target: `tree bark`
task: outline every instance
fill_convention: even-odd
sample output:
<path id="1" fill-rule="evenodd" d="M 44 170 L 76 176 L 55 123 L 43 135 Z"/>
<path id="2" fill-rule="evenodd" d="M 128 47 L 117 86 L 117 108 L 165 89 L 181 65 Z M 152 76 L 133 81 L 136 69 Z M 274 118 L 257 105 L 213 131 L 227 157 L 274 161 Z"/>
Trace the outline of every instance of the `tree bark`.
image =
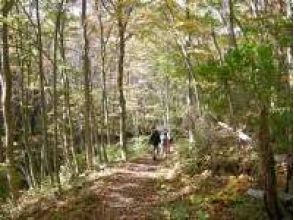
<path id="1" fill-rule="evenodd" d="M 261 163 L 261 167 L 262 175 L 264 186 L 264 193 L 265 191 L 264 198 L 265 206 L 270 220 L 277 220 L 282 219 L 282 215 L 281 210 L 278 203 L 278 199 L 276 185 L 275 165 L 272 147 L 270 143 L 270 133 L 268 121 L 269 114 L 268 111 L 268 107 L 264 105 L 261 110 L 260 117 L 259 140 L 259 146 Z"/>
<path id="2" fill-rule="evenodd" d="M 57 104 L 58 106 L 57 99 L 57 65 L 58 60 L 57 59 L 58 39 L 58 32 L 60 28 L 60 19 L 62 11 L 63 5 L 63 0 L 61 0 L 61 1 L 58 5 L 58 10 L 55 24 L 54 39 L 53 60 L 53 111 L 54 131 L 53 153 L 54 165 L 54 169 L 56 181 L 60 189 L 61 185 L 60 184 L 59 170 L 58 155 L 58 128 L 57 117 L 58 119 L 57 112 Z"/>
<path id="3" fill-rule="evenodd" d="M 71 113 L 70 100 L 70 90 L 69 79 L 68 74 L 66 69 L 65 68 L 62 72 L 64 86 L 63 84 L 64 93 L 63 91 L 64 101 L 64 107 L 65 105 L 64 112 L 64 116 L 66 133 L 64 137 L 65 145 L 65 151 L 70 150 L 72 158 L 71 162 L 71 166 L 72 170 L 75 175 L 79 172 L 77 160 L 74 146 L 73 135 L 73 126 Z M 66 64 L 65 47 L 64 37 L 65 19 L 62 19 L 61 23 L 60 36 L 60 51 L 63 63 Z M 63 10 L 64 16 L 62 17 L 65 17 L 65 10 Z"/>
<path id="4" fill-rule="evenodd" d="M 108 103 L 107 99 L 108 99 L 106 83 L 105 59 L 106 57 L 106 43 L 104 35 L 104 27 L 102 19 L 102 5 L 101 7 L 102 2 L 100 0 L 99 3 L 96 2 L 98 13 L 98 17 L 100 28 L 100 53 L 101 63 L 101 67 L 102 95 L 102 116 L 103 126 L 101 134 L 104 138 L 104 131 L 106 131 L 106 139 L 107 147 L 109 147 L 110 143 L 110 136 L 108 114 L 109 114 L 108 107 Z M 102 146 L 103 154 L 105 162 L 108 162 L 108 158 L 107 153 L 105 146 L 104 140 L 102 137 Z"/>
<path id="5" fill-rule="evenodd" d="M 86 150 L 87 168 L 91 170 L 92 168 L 93 170 L 93 156 L 91 138 L 90 113 L 91 115 L 90 108 L 90 88 L 89 83 L 90 67 L 90 63 L 88 55 L 89 49 L 89 43 L 87 33 L 86 9 L 87 10 L 86 0 L 82 0 L 82 19 L 83 33 L 84 41 L 83 62 L 84 82 L 84 86 L 85 108 L 85 112 L 84 116 L 85 124 L 85 144 Z"/>
<path id="6" fill-rule="evenodd" d="M 170 81 L 168 75 L 166 75 L 165 86 L 165 91 L 166 89 L 165 94 L 165 122 L 166 126 L 165 126 L 170 132 L 170 117 L 169 102 L 170 95 L 169 94 L 169 87 Z"/>
<path id="7" fill-rule="evenodd" d="M 188 111 L 189 119 L 194 114 L 194 110 L 193 108 L 195 104 L 194 99 L 192 80 L 193 78 L 193 69 L 189 52 L 189 48 L 191 47 L 191 35 L 192 34 L 188 33 L 185 45 L 182 46 L 182 49 L 187 69 L 188 69 L 188 94 L 187 99 Z M 194 142 L 193 129 L 193 124 L 192 120 L 189 120 L 188 132 L 189 134 L 189 141 L 190 143 Z M 195 91 L 196 100 L 197 108 L 197 114 L 201 114 L 200 108 L 199 97 L 197 86 L 196 85 L 194 89 Z M 189 3 L 190 5 L 190 0 L 186 0 L 185 5 L 186 3 L 186 18 L 189 22 L 190 16 L 190 8 Z"/>
<path id="8" fill-rule="evenodd" d="M 17 50 L 18 54 L 18 63 L 20 67 L 21 79 L 21 109 L 22 115 L 23 121 L 22 119 L 23 125 L 23 136 L 22 134 L 25 151 L 25 155 L 26 154 L 28 158 L 27 162 L 26 162 L 30 180 L 31 185 L 28 187 L 33 188 L 36 186 L 35 172 L 34 171 L 33 158 L 30 144 L 29 143 L 29 130 L 28 99 L 28 92 L 29 86 L 27 83 L 27 87 L 25 90 L 25 69 L 27 73 L 27 81 L 29 81 L 29 77 L 30 67 L 29 65 L 26 65 L 25 61 L 22 57 L 23 49 L 23 36 L 21 32 L 19 35 L 19 50 Z M 28 60 L 27 63 L 32 61 Z M 31 59 L 30 56 L 29 59 Z"/>
<path id="9" fill-rule="evenodd" d="M 230 35 L 229 33 L 230 39 L 230 47 L 233 48 L 237 48 L 237 44 L 234 28 L 234 5 L 233 0 L 229 0 L 229 31 Z"/>
<path id="10" fill-rule="evenodd" d="M 51 164 L 49 167 L 48 152 L 48 142 L 47 125 L 47 121 L 46 102 L 45 97 L 44 80 L 45 82 L 43 63 L 43 57 L 42 59 L 43 53 L 42 32 L 40 17 L 39 6 L 39 0 L 36 0 L 36 7 L 37 29 L 37 36 L 38 54 L 39 76 L 40 83 L 41 101 L 42 126 L 42 135 L 43 141 L 42 139 L 41 160 L 41 179 L 43 179 L 44 178 L 46 174 L 46 170 L 49 172 L 52 184 L 54 181 L 54 179 Z"/>
<path id="11" fill-rule="evenodd" d="M 14 136 L 13 122 L 12 103 L 12 78 L 10 66 L 9 42 L 9 31 L 7 21 L 3 22 L 2 31 L 3 55 L 3 65 L 2 86 L 3 84 L 2 100 L 4 108 L 3 109 L 4 122 L 5 132 L 5 139 L 6 161 L 8 168 L 7 175 L 9 190 L 11 199 L 14 201 L 16 198 L 15 173 L 15 163 L 13 142 Z M 6 19 L 8 18 L 8 15 L 14 3 L 14 1 L 5 0 L 4 5 L 2 11 L 3 18 Z"/>
<path id="12" fill-rule="evenodd" d="M 122 158 L 123 160 L 127 160 L 127 155 L 126 136 L 126 103 L 124 95 L 123 81 L 124 75 L 124 67 L 125 45 L 125 34 L 126 26 L 125 22 L 123 22 L 124 11 L 123 7 L 122 2 L 123 1 L 119 0 L 118 5 L 118 20 L 119 42 L 119 51 L 118 72 L 118 76 L 117 81 L 119 93 L 119 98 L 120 120 L 120 145 L 122 152 Z"/>

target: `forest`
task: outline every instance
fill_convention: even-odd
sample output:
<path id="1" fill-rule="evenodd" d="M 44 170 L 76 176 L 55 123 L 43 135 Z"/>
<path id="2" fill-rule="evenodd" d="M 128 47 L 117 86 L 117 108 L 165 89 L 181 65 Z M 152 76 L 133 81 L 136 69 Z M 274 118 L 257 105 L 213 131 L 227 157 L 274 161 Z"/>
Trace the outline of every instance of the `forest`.
<path id="1" fill-rule="evenodd" d="M 264 219 L 275 220 L 292 219 L 293 211 L 293 108 L 293 4 L 291 0 L 0 0 L 0 96 L 0 219 L 72 220 L 79 219 L 99 220 L 134 219 L 200 219 L 231 220 Z M 158 143 L 154 143 L 153 133 L 158 133 Z"/>

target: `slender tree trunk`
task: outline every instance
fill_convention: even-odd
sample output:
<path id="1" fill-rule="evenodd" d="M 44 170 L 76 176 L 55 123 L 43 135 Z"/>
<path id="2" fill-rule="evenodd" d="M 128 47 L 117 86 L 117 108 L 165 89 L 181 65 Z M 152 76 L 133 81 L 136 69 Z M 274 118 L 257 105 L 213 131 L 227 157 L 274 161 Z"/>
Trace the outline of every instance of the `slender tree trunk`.
<path id="1" fill-rule="evenodd" d="M 66 120 L 66 131 L 65 140 L 69 140 L 65 143 L 65 150 L 70 149 L 70 150 L 72 157 L 71 166 L 74 174 L 78 174 L 79 172 L 77 160 L 74 146 L 73 133 L 73 126 L 71 113 L 70 100 L 70 88 L 68 74 L 66 69 L 64 69 L 62 73 L 63 73 L 64 89 L 64 100 Z M 64 42 L 64 37 L 65 19 L 62 19 L 62 23 L 60 33 L 60 51 L 62 59 L 64 64 L 66 64 L 66 60 Z M 63 13 L 65 13 L 65 10 L 63 10 Z"/>
<path id="2" fill-rule="evenodd" d="M 236 49 L 237 47 L 237 42 L 234 29 L 234 17 L 235 19 L 234 10 L 234 0 L 228 0 L 229 14 L 229 43 L 230 41 L 229 45 L 230 49 Z M 232 126 L 235 131 L 236 127 L 236 126 L 234 118 L 234 109 L 232 104 L 232 100 L 231 89 L 227 79 L 225 79 L 224 86 L 226 91 L 226 95 L 228 103 L 230 119 L 229 119 Z M 234 71 L 233 69 L 232 71 Z"/>
<path id="3" fill-rule="evenodd" d="M 218 53 L 219 58 L 221 65 L 223 62 L 223 58 L 222 54 L 221 49 L 219 46 L 216 36 L 214 28 L 212 26 L 211 35 L 213 39 L 214 45 Z"/>
<path id="4" fill-rule="evenodd" d="M 28 134 L 28 135 L 32 136 L 33 135 L 31 127 L 31 121 L 30 116 L 32 113 L 29 108 L 29 105 L 33 106 L 34 105 L 34 101 L 29 99 L 30 95 L 29 89 L 31 84 L 32 70 L 32 59 L 31 54 L 29 57 L 28 55 L 27 68 L 27 82 L 26 86 L 27 88 L 25 96 L 26 107 L 25 111 L 26 111 L 27 118 L 26 123 Z M 41 172 L 37 172 L 40 171 L 33 162 L 35 161 L 35 162 L 39 159 L 35 159 L 34 161 L 34 155 L 32 150 L 32 171 L 30 171 L 34 173 L 36 184 L 39 186 L 37 187 L 41 187 Z M 29 32 L 27 35 L 27 40 L 29 36 Z M 31 51 L 31 46 L 29 46 L 29 50 Z M 29 147 L 31 146 L 29 145 L 28 145 Z"/>
<path id="5" fill-rule="evenodd" d="M 2 31 L 3 55 L 3 70 L 2 81 L 3 89 L 2 96 L 4 121 L 5 133 L 5 141 L 6 157 L 6 161 L 8 168 L 7 176 L 10 195 L 13 201 L 16 199 L 16 194 L 15 175 L 14 177 L 15 169 L 15 162 L 13 144 L 13 125 L 12 100 L 12 77 L 10 67 L 9 43 L 9 31 L 7 22 L 3 22 Z M 8 15 L 14 3 L 13 1 L 4 0 L 4 5 L 2 11 L 3 18 L 6 19 L 8 18 Z"/>
<path id="6" fill-rule="evenodd" d="M 260 117 L 259 141 L 259 146 L 261 163 L 262 175 L 264 186 L 264 191 L 265 193 L 264 198 L 265 204 L 269 219 L 274 220 L 278 220 L 282 218 L 281 210 L 278 203 L 278 199 L 276 185 L 275 166 L 273 152 L 272 147 L 270 143 L 270 134 L 268 118 L 269 117 L 268 112 L 268 107 L 264 105 L 261 110 Z"/>
<path id="7" fill-rule="evenodd" d="M 118 4 L 118 20 L 119 42 L 119 51 L 118 72 L 118 77 L 117 81 L 119 94 L 119 98 L 120 118 L 120 145 L 122 152 L 122 158 L 123 160 L 127 160 L 127 156 L 126 135 L 126 103 L 124 95 L 123 81 L 124 75 L 124 67 L 125 45 L 125 33 L 126 25 L 123 21 L 123 8 L 121 0 L 120 0 Z"/>
<path id="8" fill-rule="evenodd" d="M 5 148 L 4 144 L 1 139 L 0 142 L 0 163 L 4 163 L 6 159 L 5 156 L 6 158 L 5 152 Z M 0 129 L 0 133 L 1 135 L 3 131 L 4 133 L 4 124 L 3 107 L 3 103 L 1 100 L 1 105 L 0 110 L 1 111 L 0 116 L 0 122 L 1 124 Z M 1 75 L 0 82 L 0 92 L 1 98 L 2 100 L 3 94 L 3 88 L 4 90 L 3 83 L 3 75 Z M 0 54 L 0 70 L 2 70 L 2 51 Z M 1 40 L 2 42 L 2 39 Z"/>
<path id="9" fill-rule="evenodd" d="M 236 129 L 236 127 L 234 117 L 234 111 L 231 95 L 231 89 L 227 79 L 224 79 L 224 88 L 227 100 L 227 102 L 229 110 L 229 121 L 234 130 Z"/>
<path id="10" fill-rule="evenodd" d="M 230 86 L 228 84 L 227 80 L 225 79 L 223 83 L 225 91 L 226 91 L 226 96 L 228 104 L 229 112 L 230 122 L 233 126 L 234 127 L 233 119 L 234 111 L 231 99 L 231 95 Z M 220 47 L 219 46 L 216 37 L 214 29 L 212 27 L 212 35 L 214 44 L 219 56 L 220 61 L 221 65 L 223 62 L 223 58 Z"/>
<path id="11" fill-rule="evenodd" d="M 24 105 L 25 127 L 25 131 L 24 138 L 25 136 L 25 141 L 27 145 L 28 156 L 30 169 L 30 173 L 32 180 L 33 186 L 37 186 L 36 169 L 34 165 L 34 159 L 33 154 L 29 141 L 29 135 L 31 135 L 31 133 L 29 127 L 30 123 L 29 118 L 29 106 L 28 108 L 29 102 L 29 93 L 28 89 L 30 85 L 30 81 L 31 69 L 31 58 L 29 58 L 30 60 L 27 62 L 29 62 L 27 65 L 27 83 L 25 95 L 24 100 Z"/>
<path id="12" fill-rule="evenodd" d="M 57 64 L 58 60 L 57 60 L 58 40 L 58 32 L 60 28 L 60 19 L 63 6 L 63 0 L 61 0 L 61 1 L 58 5 L 58 13 L 56 19 L 54 37 L 54 41 L 53 62 L 53 111 L 54 131 L 54 144 L 53 151 L 54 169 L 56 181 L 60 189 L 60 186 L 61 188 L 60 181 L 59 173 L 58 152 L 58 126 L 57 117 L 58 119 L 57 112 L 57 104 L 58 106 L 57 99 Z"/>
<path id="13" fill-rule="evenodd" d="M 169 114 L 170 116 L 169 105 L 169 97 L 170 99 L 169 92 L 169 79 L 168 75 L 166 75 L 165 86 L 165 91 L 166 89 L 165 94 L 165 115 L 166 127 L 169 131 L 170 129 L 170 118 Z"/>
<path id="14" fill-rule="evenodd" d="M 95 147 L 98 154 L 99 162 L 102 163 L 103 161 L 102 153 L 101 149 L 101 145 L 100 145 L 98 140 L 99 134 L 99 130 L 98 125 L 97 118 L 93 110 L 92 115 L 92 120 L 93 132 L 93 136 L 94 142 L 92 143 L 95 143 Z M 93 102 L 92 104 L 92 109 L 94 109 Z M 102 131 L 101 134 L 102 136 Z"/>
<path id="15" fill-rule="evenodd" d="M 193 75 L 193 69 L 189 52 L 189 48 L 191 47 L 191 37 L 190 33 L 188 33 L 185 45 L 182 46 L 182 50 L 184 55 L 185 62 L 188 70 L 188 91 L 187 100 L 188 110 L 189 118 L 190 116 L 191 118 L 195 111 L 193 107 L 195 105 L 193 97 L 193 87 L 192 83 Z M 189 136 L 189 141 L 190 143 L 194 142 L 193 131 L 193 122 L 189 120 L 189 130 L 188 128 Z M 197 108 L 197 114 L 201 114 L 200 109 L 199 96 L 197 86 L 195 86 L 195 92 Z M 190 0 L 186 0 L 185 5 L 186 3 L 186 19 L 189 20 L 190 18 L 190 10 L 189 3 L 190 5 Z"/>
<path id="16" fill-rule="evenodd" d="M 21 58 L 21 54 L 19 53 L 23 53 L 23 42 L 22 38 L 23 38 L 22 34 L 20 33 L 19 39 L 18 62 L 20 67 L 21 79 L 21 107 L 23 122 L 23 136 L 22 134 L 26 154 L 28 158 L 27 167 L 31 184 L 30 188 L 34 188 L 36 186 L 36 182 L 33 164 L 33 161 L 31 148 L 29 142 L 29 132 L 28 107 L 28 91 L 29 87 L 28 86 L 25 91 L 25 65 L 24 59 Z M 29 68 L 27 65 L 27 72 L 29 75 Z"/>
<path id="17" fill-rule="evenodd" d="M 101 40 L 100 47 L 101 66 L 101 70 L 102 76 L 101 74 L 102 86 L 102 113 L 103 127 L 102 131 L 101 136 L 104 136 L 104 132 L 106 129 L 106 139 L 107 147 L 109 147 L 110 143 L 110 135 L 108 119 L 108 103 L 107 99 L 108 99 L 107 95 L 106 78 L 105 64 L 106 52 L 106 44 L 104 34 L 104 27 L 102 19 L 102 9 L 101 5 L 102 3 L 100 0 L 99 3 L 96 3 L 98 8 L 98 17 L 100 28 L 100 42 Z M 104 140 L 102 138 L 102 142 L 103 152 L 105 162 L 108 162 L 107 152 L 105 146 Z"/>
<path id="18" fill-rule="evenodd" d="M 67 112 L 67 100 L 66 96 L 67 90 L 66 81 L 66 77 L 64 71 L 62 71 L 62 77 L 63 95 L 63 117 L 62 115 L 63 121 L 63 135 L 62 133 L 63 139 L 63 151 L 66 163 L 66 166 L 71 167 L 71 164 L 69 156 L 69 138 L 68 125 L 69 127 Z"/>
<path id="19" fill-rule="evenodd" d="M 85 144 L 86 150 L 87 168 L 89 169 L 93 169 L 93 156 L 91 138 L 90 116 L 91 112 L 90 111 L 90 88 L 89 84 L 90 66 L 89 56 L 88 58 L 89 45 L 87 33 L 86 8 L 87 10 L 86 0 L 82 0 L 82 24 L 83 28 L 84 46 L 83 61 L 84 61 L 83 65 L 84 79 L 84 86 L 85 108 L 85 112 L 84 116 L 85 124 Z"/>
<path id="20" fill-rule="evenodd" d="M 95 167 L 96 163 L 95 156 L 96 156 L 95 151 L 95 146 L 97 142 L 96 143 L 95 134 L 94 126 L 93 124 L 95 120 L 94 110 L 93 99 L 92 95 L 90 95 L 90 102 L 89 100 L 90 106 L 90 118 L 89 122 L 90 128 L 90 137 L 91 147 L 92 147 L 90 151 L 92 152 L 92 160 Z M 92 78 L 92 74 L 90 72 L 89 81 L 89 86 L 90 92 L 88 93 L 92 94 L 93 88 Z"/>
<path id="21" fill-rule="evenodd" d="M 45 81 L 44 77 L 43 58 L 42 59 L 43 53 L 42 32 L 41 25 L 39 7 L 39 0 L 36 0 L 36 7 L 37 29 L 37 36 L 38 52 L 39 78 L 40 82 L 41 102 L 42 126 L 42 138 L 43 138 L 42 142 L 41 157 L 41 174 L 42 180 L 44 178 L 46 174 L 46 169 L 49 173 L 51 178 L 51 181 L 53 184 L 54 180 L 52 169 L 50 165 L 49 167 L 48 152 L 48 144 L 47 123 L 47 118 L 46 105 L 45 96 L 44 81 Z"/>
<path id="22" fill-rule="evenodd" d="M 229 34 L 230 38 L 230 47 L 237 48 L 237 44 L 234 28 L 234 5 L 233 0 L 228 0 L 229 2 L 229 30 L 230 36 Z"/>

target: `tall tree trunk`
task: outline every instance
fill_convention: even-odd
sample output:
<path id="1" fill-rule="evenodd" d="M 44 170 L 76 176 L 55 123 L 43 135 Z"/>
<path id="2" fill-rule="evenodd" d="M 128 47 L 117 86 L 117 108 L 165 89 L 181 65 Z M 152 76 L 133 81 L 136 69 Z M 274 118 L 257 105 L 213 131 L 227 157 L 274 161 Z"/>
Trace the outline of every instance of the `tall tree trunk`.
<path id="1" fill-rule="evenodd" d="M 98 155 L 99 161 L 101 164 L 103 161 L 102 153 L 101 149 L 101 145 L 99 143 L 98 139 L 99 135 L 99 131 L 97 118 L 95 114 L 94 115 L 94 111 L 92 111 L 92 121 L 93 132 L 93 136 L 94 142 L 92 143 L 95 143 L 95 148 Z M 94 109 L 94 106 L 92 102 L 92 110 Z M 102 131 L 100 134 L 102 135 Z"/>
<path id="2" fill-rule="evenodd" d="M 17 50 L 18 54 L 18 63 L 20 67 L 21 79 L 21 107 L 23 127 L 23 136 L 22 134 L 25 151 L 26 156 L 27 155 L 28 160 L 26 160 L 27 168 L 31 185 L 28 187 L 33 188 L 36 186 L 36 182 L 33 164 L 33 159 L 32 154 L 31 147 L 29 143 L 29 127 L 28 106 L 28 91 L 29 87 L 25 88 L 25 69 L 27 70 L 26 71 L 29 76 L 30 66 L 25 64 L 25 60 L 22 57 L 23 52 L 24 54 L 23 47 L 23 36 L 21 32 L 19 35 L 19 50 Z M 29 60 L 27 63 L 30 62 Z"/>
<path id="3" fill-rule="evenodd" d="M 166 89 L 165 94 L 165 121 L 166 127 L 169 131 L 170 129 L 170 118 L 169 114 L 170 116 L 169 105 L 169 97 L 170 99 L 169 90 L 169 83 L 170 83 L 168 75 L 166 75 L 165 86 L 165 91 Z"/>
<path id="4" fill-rule="evenodd" d="M 189 32 L 185 41 L 185 45 L 182 46 L 182 51 L 184 55 L 185 63 L 188 70 L 188 93 L 187 97 L 188 113 L 189 117 L 193 117 L 194 111 L 195 111 L 193 107 L 195 106 L 194 98 L 192 81 L 193 77 L 193 69 L 190 56 L 189 50 L 191 46 L 191 35 Z M 188 130 L 189 134 L 189 141 L 190 143 L 194 142 L 193 131 L 193 124 L 192 120 L 189 120 L 189 126 Z M 197 108 L 197 114 L 201 115 L 200 114 L 200 109 L 199 96 L 197 88 L 197 86 L 195 86 L 195 92 Z M 186 0 L 185 4 L 186 10 L 186 19 L 189 20 L 190 18 L 190 0 Z"/>
<path id="5" fill-rule="evenodd" d="M 102 4 L 101 0 L 100 0 L 98 4 L 96 0 L 96 4 L 98 12 L 98 17 L 100 28 L 100 53 L 101 63 L 101 67 L 102 95 L 102 114 L 103 126 L 101 134 L 101 136 L 104 136 L 104 131 L 106 131 L 106 139 L 107 147 L 109 147 L 110 143 L 110 136 L 108 114 L 109 114 L 108 107 L 108 103 L 106 81 L 105 61 L 106 59 L 106 45 L 104 33 L 104 27 L 102 19 Z M 108 162 L 108 157 L 103 138 L 102 137 L 102 141 L 103 153 L 105 162 Z"/>
<path id="6" fill-rule="evenodd" d="M 6 159 L 5 156 L 5 148 L 4 144 L 1 139 L 0 142 L 0 163 L 4 163 Z M 4 133 L 4 123 L 3 108 L 3 104 L 1 100 L 1 106 L 0 112 L 1 110 L 0 117 L 0 124 L 1 122 L 0 130 L 1 135 L 3 130 Z M 1 74 L 0 85 L 0 92 L 1 98 L 2 100 L 3 94 L 3 77 Z M 2 70 L 2 54 L 3 50 L 0 54 L 0 70 Z M 1 40 L 2 42 L 2 39 Z"/>
<path id="7" fill-rule="evenodd" d="M 95 146 L 97 142 L 95 142 L 95 135 L 96 131 L 94 129 L 94 123 L 95 118 L 94 111 L 93 98 L 91 94 L 90 96 L 90 102 L 89 100 L 90 106 L 90 114 L 89 118 L 90 118 L 89 122 L 90 128 L 90 137 L 91 147 L 92 147 L 90 151 L 92 152 L 92 158 L 93 164 L 95 167 L 96 163 L 95 156 L 96 156 L 95 151 Z M 89 93 L 92 94 L 93 88 L 93 84 L 92 75 L 90 71 L 89 82 Z"/>
<path id="8" fill-rule="evenodd" d="M 34 106 L 34 104 L 33 100 L 30 100 L 30 94 L 29 90 L 31 83 L 31 79 L 33 71 L 32 68 L 32 55 L 28 56 L 27 67 L 27 82 L 26 86 L 27 88 L 25 96 L 26 107 L 25 111 L 26 111 L 27 118 L 26 123 L 28 134 L 29 135 L 33 135 L 31 127 L 31 120 L 30 116 L 32 113 L 29 108 L 29 105 Z M 36 184 L 39 186 L 37 187 L 41 187 L 41 172 L 38 173 L 38 170 L 36 166 L 33 162 L 34 157 L 33 150 L 32 152 L 32 171 L 30 171 L 34 173 Z M 29 33 L 27 33 L 26 39 L 29 39 Z M 31 51 L 31 47 L 29 44 L 29 51 Z M 36 161 L 38 159 L 35 159 L 35 163 Z M 29 145 L 28 145 L 29 147 L 31 146 Z"/>
<path id="9" fill-rule="evenodd" d="M 117 80 L 119 95 L 120 120 L 120 145 L 122 154 L 122 158 L 123 160 L 127 160 L 127 155 L 126 136 L 126 103 L 124 95 L 123 81 L 124 75 L 124 67 L 125 45 L 125 32 L 126 26 L 125 22 L 123 22 L 124 11 L 123 7 L 122 2 L 123 1 L 119 0 L 118 7 L 118 20 L 119 42 L 119 51 L 118 72 L 118 76 Z"/>
<path id="10" fill-rule="evenodd" d="M 67 101 L 66 92 L 67 94 L 66 77 L 64 71 L 62 71 L 62 77 L 63 95 L 63 105 L 62 109 L 63 111 L 62 115 L 63 123 L 63 135 L 62 133 L 63 139 L 63 153 L 65 158 L 66 166 L 68 167 L 72 167 L 71 161 L 69 157 L 69 147 L 70 143 L 69 133 L 69 129 L 68 127 L 70 126 L 68 122 L 67 109 Z M 75 173 L 74 171 L 73 173 Z"/>
<path id="11" fill-rule="evenodd" d="M 63 0 L 61 0 L 61 1 L 58 5 L 58 11 L 56 19 L 54 35 L 54 39 L 53 60 L 53 111 L 54 131 L 54 140 L 53 145 L 54 145 L 53 149 L 54 169 L 56 181 L 60 189 L 61 186 L 60 183 L 59 171 L 58 154 L 58 136 L 57 107 L 58 103 L 57 102 L 57 64 L 58 60 L 57 59 L 58 39 L 58 32 L 60 28 L 60 19 L 62 11 L 63 5 Z"/>
<path id="12" fill-rule="evenodd" d="M 234 5 L 233 0 L 228 0 L 229 6 L 229 31 L 230 35 L 229 33 L 230 39 L 230 47 L 233 48 L 237 48 L 237 44 L 234 28 Z"/>
<path id="13" fill-rule="evenodd" d="M 237 47 L 237 42 L 235 34 L 234 25 L 235 18 L 234 11 L 234 5 L 233 1 L 235 0 L 228 0 L 229 18 L 229 48 L 232 49 L 236 49 Z M 236 129 L 236 126 L 234 118 L 234 110 L 232 102 L 232 97 L 230 85 L 228 83 L 228 79 L 225 79 L 224 85 L 225 87 L 226 95 L 228 103 L 230 119 L 230 123 L 234 130 Z M 233 69 L 232 71 L 234 71 Z"/>
<path id="14" fill-rule="evenodd" d="M 43 141 L 42 139 L 41 160 L 41 178 L 42 180 L 44 178 L 46 174 L 46 170 L 49 172 L 51 179 L 52 184 L 54 182 L 54 178 L 51 165 L 49 165 L 48 154 L 48 143 L 47 124 L 47 120 L 46 103 L 45 96 L 44 81 L 45 81 L 44 77 L 43 60 L 42 55 L 43 57 L 42 31 L 40 18 L 39 5 L 39 0 L 36 0 L 36 7 L 37 29 L 37 38 L 38 52 L 39 78 L 40 82 L 41 102 L 42 126 L 42 135 Z"/>
<path id="15" fill-rule="evenodd" d="M 227 79 L 224 79 L 223 82 L 224 90 L 226 91 L 226 95 L 229 111 L 230 122 L 235 128 L 233 121 L 234 123 L 233 119 L 234 111 L 231 99 L 231 94 L 230 85 L 229 87 Z M 215 47 L 217 51 L 219 56 L 220 64 L 223 64 L 223 58 L 220 47 L 219 46 L 216 37 L 214 29 L 212 27 L 212 36 L 214 44 Z"/>
<path id="16" fill-rule="evenodd" d="M 74 174 L 78 174 L 79 170 L 74 146 L 73 133 L 73 126 L 71 113 L 70 100 L 70 88 L 68 74 L 66 69 L 65 68 L 62 72 L 64 85 L 63 86 L 64 92 L 63 94 L 64 98 L 64 102 L 65 110 L 64 108 L 65 120 L 65 126 L 66 130 L 64 138 L 65 142 L 65 150 L 66 152 L 69 148 L 71 153 L 72 158 L 71 163 L 71 167 Z M 64 16 L 65 18 L 65 11 L 63 8 L 63 17 L 60 32 L 60 51 L 63 63 L 66 64 L 65 48 L 64 43 L 65 45 L 64 39 L 64 35 L 65 21 Z"/>
<path id="17" fill-rule="evenodd" d="M 272 147 L 270 143 L 270 134 L 268 118 L 269 117 L 268 112 L 268 106 L 264 105 L 261 110 L 260 117 L 259 140 L 259 145 L 261 164 L 261 168 L 265 194 L 264 197 L 265 204 L 268 215 L 271 220 L 277 220 L 282 219 L 281 211 L 278 203 L 278 199 L 276 185 L 275 165 Z"/>
<path id="18" fill-rule="evenodd" d="M 3 89 L 2 96 L 4 121 L 5 133 L 5 141 L 6 157 L 6 161 L 8 168 L 7 176 L 10 195 L 13 201 L 15 200 L 16 196 L 15 173 L 15 162 L 13 144 L 14 135 L 13 132 L 13 127 L 12 98 L 12 77 L 10 67 L 9 43 L 9 31 L 7 21 L 8 15 L 15 1 L 4 0 L 4 5 L 2 11 L 3 18 L 6 20 L 3 22 L 2 31 L 3 55 L 3 72 L 2 81 Z"/>
<path id="19" fill-rule="evenodd" d="M 83 62 L 84 82 L 84 86 L 85 108 L 85 112 L 84 116 L 85 124 L 85 144 L 86 150 L 87 168 L 89 169 L 93 169 L 93 156 L 91 138 L 90 113 L 91 115 L 90 108 L 90 88 L 89 83 L 90 67 L 90 63 L 88 55 L 89 49 L 89 43 L 87 33 L 86 9 L 87 10 L 86 0 L 82 0 L 82 21 L 83 31 L 84 43 Z"/>

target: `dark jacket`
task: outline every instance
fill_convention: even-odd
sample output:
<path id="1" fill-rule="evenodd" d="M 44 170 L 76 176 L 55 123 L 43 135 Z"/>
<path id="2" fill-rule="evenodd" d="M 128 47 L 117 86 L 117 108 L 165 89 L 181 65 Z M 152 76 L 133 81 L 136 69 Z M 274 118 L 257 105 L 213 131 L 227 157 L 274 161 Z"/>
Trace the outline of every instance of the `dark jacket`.
<path id="1" fill-rule="evenodd" d="M 154 130 L 151 135 L 149 142 L 149 143 L 153 145 L 157 145 L 159 144 L 161 140 L 160 138 L 160 134 L 158 130 Z"/>

